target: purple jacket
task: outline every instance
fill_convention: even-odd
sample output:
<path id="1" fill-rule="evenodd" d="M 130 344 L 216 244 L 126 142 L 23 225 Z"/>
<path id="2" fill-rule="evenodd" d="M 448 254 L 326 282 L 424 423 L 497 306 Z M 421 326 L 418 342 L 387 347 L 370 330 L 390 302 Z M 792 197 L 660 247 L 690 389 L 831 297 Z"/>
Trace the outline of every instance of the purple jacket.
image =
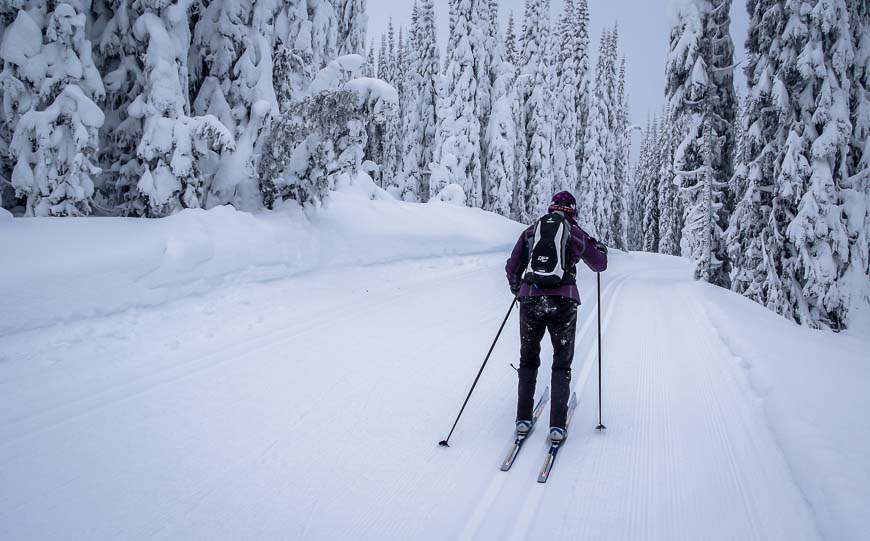
<path id="1" fill-rule="evenodd" d="M 520 283 L 519 298 L 524 298 L 534 296 L 561 296 L 580 303 L 580 297 L 576 284 L 562 285 L 550 288 L 538 287 L 521 280 L 528 263 L 528 256 L 527 252 L 529 241 L 534 235 L 535 223 L 521 234 L 512 251 L 505 268 L 509 284 L 513 287 Z M 571 234 L 568 252 L 568 272 L 576 276 L 576 264 L 582 259 L 594 272 L 601 272 L 607 269 L 607 255 L 595 246 L 596 241 L 578 226 L 575 220 L 568 218 L 571 225 Z"/>

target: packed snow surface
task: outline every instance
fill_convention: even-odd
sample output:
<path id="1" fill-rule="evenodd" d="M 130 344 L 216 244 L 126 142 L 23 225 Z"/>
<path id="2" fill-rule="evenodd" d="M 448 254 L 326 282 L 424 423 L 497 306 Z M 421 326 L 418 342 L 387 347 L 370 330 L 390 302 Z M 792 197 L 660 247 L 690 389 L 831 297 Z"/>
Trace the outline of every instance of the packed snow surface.
<path id="1" fill-rule="evenodd" d="M 535 482 L 546 449 L 545 430 L 536 431 L 508 474 L 498 470 L 512 434 L 519 329 L 513 313 L 447 450 L 436 445 L 446 434 L 511 300 L 503 275 L 504 259 L 522 226 L 479 211 L 443 204 L 419 205 L 377 200 L 344 191 L 310 217 L 293 209 L 251 216 L 226 209 L 187 211 L 165 220 L 4 220 L 0 226 L 1 249 L 15 261 L 0 268 L 4 306 L 0 320 L 0 540 L 106 539 L 669 539 L 744 540 L 861 539 L 870 528 L 870 368 L 867 339 L 802 329 L 746 299 L 692 280 L 691 262 L 666 256 L 614 253 L 602 280 L 604 433 L 597 433 L 596 277 L 586 269 L 578 281 L 582 296 L 573 384 L 581 405 L 548 484 Z M 548 380 L 550 345 L 545 339 L 540 387 Z"/>

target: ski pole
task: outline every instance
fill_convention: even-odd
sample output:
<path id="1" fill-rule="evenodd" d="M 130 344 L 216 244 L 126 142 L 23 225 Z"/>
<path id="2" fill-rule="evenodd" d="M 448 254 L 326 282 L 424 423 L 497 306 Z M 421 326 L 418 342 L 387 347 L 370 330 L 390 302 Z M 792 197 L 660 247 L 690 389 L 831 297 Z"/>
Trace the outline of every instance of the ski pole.
<path id="1" fill-rule="evenodd" d="M 448 442 L 453 433 L 475 387 L 484 369 L 508 319 L 514 307 L 518 300 L 518 296 L 515 296 L 505 317 L 501 325 L 477 375 L 454 423 L 446 439 L 439 442 L 439 446 L 449 447 Z"/>
<path id="2" fill-rule="evenodd" d="M 600 431 L 606 429 L 606 427 L 602 422 L 602 371 L 602 350 L 601 327 L 601 280 L 600 273 L 597 273 L 597 291 L 598 305 L 597 309 L 598 325 L 598 392 L 599 403 L 598 405 L 599 413 L 599 422 L 596 428 Z"/>

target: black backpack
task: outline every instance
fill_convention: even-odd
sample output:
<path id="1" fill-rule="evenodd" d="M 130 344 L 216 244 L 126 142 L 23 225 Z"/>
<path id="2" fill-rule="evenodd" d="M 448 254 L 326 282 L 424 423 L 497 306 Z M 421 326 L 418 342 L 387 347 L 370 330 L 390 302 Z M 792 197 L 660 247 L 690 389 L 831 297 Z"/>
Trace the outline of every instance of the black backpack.
<path id="1" fill-rule="evenodd" d="M 535 227 L 533 236 L 529 241 L 528 253 L 529 257 L 528 264 L 522 279 L 529 283 L 545 287 L 552 287 L 573 282 L 573 276 L 567 272 L 567 251 L 569 244 L 571 232 L 571 223 L 561 213 L 552 212 L 539 219 Z"/>

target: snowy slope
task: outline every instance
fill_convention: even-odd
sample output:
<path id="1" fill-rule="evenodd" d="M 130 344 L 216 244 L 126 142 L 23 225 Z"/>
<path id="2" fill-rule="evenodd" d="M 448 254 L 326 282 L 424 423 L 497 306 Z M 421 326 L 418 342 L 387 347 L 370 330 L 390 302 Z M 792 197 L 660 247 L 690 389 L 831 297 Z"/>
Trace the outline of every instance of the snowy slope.
<path id="1" fill-rule="evenodd" d="M 503 218 L 483 211 L 441 204 L 413 205 L 393 200 L 362 175 L 354 185 L 346 186 L 332 196 L 326 209 L 309 217 L 296 205 L 288 204 L 282 211 L 253 215 L 225 206 L 210 210 L 188 209 L 161 220 L 106 218 L 0 220 L 0 252 L 13 263 L 0 269 L 0 295 L 16 312 L 0 311 L 0 335 L 78 318 L 109 314 L 135 306 L 152 306 L 187 295 L 211 291 L 217 286 L 282 278 L 329 267 L 380 263 L 398 258 L 428 257 L 505 250 L 521 226 Z"/>
<path id="2" fill-rule="evenodd" d="M 447 450 L 439 447 L 510 301 L 501 267 L 519 226 L 479 212 L 445 206 L 363 203 L 350 194 L 320 214 L 317 237 L 337 250 L 310 251 L 303 235 L 314 227 L 299 215 L 216 215 L 232 224 L 218 241 L 210 213 L 183 213 L 181 218 L 150 223 L 128 250 L 96 266 L 65 266 L 66 278 L 93 292 L 92 273 L 104 269 L 131 269 L 128 275 L 105 273 L 106 294 L 87 298 L 92 316 L 60 296 L 58 314 L 46 300 L 37 318 L 33 309 L 6 308 L 0 351 L 0 539 L 741 539 L 860 539 L 870 527 L 870 461 L 867 340 L 800 329 L 734 294 L 692 281 L 688 261 L 647 254 L 615 255 L 603 280 L 605 434 L 594 432 L 597 399 L 594 274 L 585 273 L 573 386 L 582 399 L 572 432 L 547 486 L 534 483 L 545 449 L 544 432 L 538 432 L 508 474 L 497 471 L 513 425 L 517 333 L 515 313 Z M 12 220 L 36 245 L 75 243 L 75 235 L 44 221 Z M 211 256 L 187 267 L 188 255 L 166 262 L 168 238 L 214 248 Z M 132 269 L 147 263 L 167 270 L 158 286 L 169 290 L 152 302 Z M 122 236 L 131 225 L 119 219 L 88 234 Z M 0 271 L 4 285 L 27 280 L 28 273 L 6 267 Z M 273 273 L 245 270 L 233 258 L 249 255 Z M 36 277 L 14 293 L 42 302 Z M 47 273 L 44 260 L 31 255 L 33 274 Z M 271 236 L 244 238 L 251 229 Z M 456 227 L 434 227 L 448 218 Z M 341 263 L 321 272 L 323 262 Z"/>

